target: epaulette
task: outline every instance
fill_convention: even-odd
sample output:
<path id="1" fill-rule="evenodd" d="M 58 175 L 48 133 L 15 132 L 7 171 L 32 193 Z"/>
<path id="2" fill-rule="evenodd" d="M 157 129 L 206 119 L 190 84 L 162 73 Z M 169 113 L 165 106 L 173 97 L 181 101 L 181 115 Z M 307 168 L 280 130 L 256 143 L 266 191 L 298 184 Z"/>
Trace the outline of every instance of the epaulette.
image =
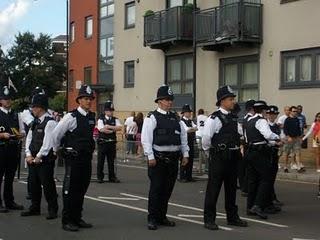
<path id="1" fill-rule="evenodd" d="M 217 117 L 218 111 L 214 111 L 216 112 L 213 112 L 210 116 L 211 119 L 215 119 Z"/>
<path id="2" fill-rule="evenodd" d="M 147 115 L 148 118 L 152 117 L 150 116 L 154 114 L 154 111 L 150 111 Z"/>

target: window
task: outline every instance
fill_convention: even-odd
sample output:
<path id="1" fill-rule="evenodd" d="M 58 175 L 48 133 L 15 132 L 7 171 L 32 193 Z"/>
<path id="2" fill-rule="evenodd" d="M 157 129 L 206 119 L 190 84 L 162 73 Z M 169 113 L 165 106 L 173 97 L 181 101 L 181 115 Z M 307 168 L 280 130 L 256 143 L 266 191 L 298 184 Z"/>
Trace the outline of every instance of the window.
<path id="1" fill-rule="evenodd" d="M 175 95 L 176 94 L 181 95 L 186 94 L 193 95 L 193 58 L 191 54 L 187 54 L 189 55 L 183 55 L 173 56 L 167 57 L 167 81 L 171 88 Z"/>
<path id="2" fill-rule="evenodd" d="M 87 38 L 91 38 L 93 33 L 93 20 L 92 16 L 88 16 L 90 17 L 86 17 L 85 20 L 85 37 Z"/>
<path id="3" fill-rule="evenodd" d="M 125 5 L 125 27 L 126 29 L 130 28 L 134 28 L 135 26 L 135 2 L 130 2 Z"/>
<path id="4" fill-rule="evenodd" d="M 170 8 L 178 6 L 182 6 L 186 4 L 193 4 L 193 0 L 167 0 L 167 8 Z"/>
<path id="5" fill-rule="evenodd" d="M 101 38 L 100 41 L 100 57 L 105 58 L 113 57 L 114 53 L 114 37 L 110 37 L 106 38 Z"/>
<path id="6" fill-rule="evenodd" d="M 71 43 L 74 42 L 75 38 L 75 23 L 73 22 L 71 22 L 70 27 L 70 39 Z"/>
<path id="7" fill-rule="evenodd" d="M 312 49 L 307 49 L 281 52 L 281 77 L 280 88 L 290 88 L 313 87 L 320 87 L 320 68 L 319 64 L 320 48 L 310 48 Z"/>
<path id="8" fill-rule="evenodd" d="M 69 91 L 73 91 L 74 87 L 74 70 L 69 70 L 68 85 L 68 89 Z"/>
<path id="9" fill-rule="evenodd" d="M 112 0 L 101 0 L 100 3 L 101 8 L 100 9 L 100 18 L 102 18 L 112 16 L 114 15 L 114 1 Z"/>
<path id="10" fill-rule="evenodd" d="M 88 85 L 92 84 L 92 67 L 85 67 L 84 70 L 84 83 Z"/>
<path id="11" fill-rule="evenodd" d="M 230 85 L 235 92 L 237 96 L 239 102 L 244 102 L 250 99 L 259 99 L 259 58 L 257 54 L 252 56 L 246 56 L 233 58 L 221 59 L 220 62 L 220 85 Z"/>
<path id="12" fill-rule="evenodd" d="M 124 63 L 124 87 L 127 88 L 134 87 L 134 78 L 135 80 L 134 71 L 134 61 L 129 61 Z"/>

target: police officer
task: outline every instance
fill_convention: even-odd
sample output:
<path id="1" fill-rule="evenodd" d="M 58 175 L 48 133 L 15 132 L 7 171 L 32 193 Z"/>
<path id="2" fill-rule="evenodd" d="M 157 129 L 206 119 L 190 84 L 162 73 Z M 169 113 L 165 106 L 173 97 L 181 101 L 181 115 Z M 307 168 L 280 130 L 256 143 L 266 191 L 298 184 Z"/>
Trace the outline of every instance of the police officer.
<path id="1" fill-rule="evenodd" d="M 13 193 L 13 184 L 14 178 L 20 158 L 20 141 L 25 135 L 22 121 L 18 114 L 11 109 L 11 102 L 12 96 L 10 90 L 7 86 L 2 87 L 0 90 L 0 157 L 0 212 L 8 212 L 8 210 L 23 210 L 23 206 L 15 203 Z M 4 199 L 5 208 L 2 204 L 1 193 L 1 187 L 4 176 L 3 201 Z"/>
<path id="2" fill-rule="evenodd" d="M 162 86 L 158 89 L 157 96 L 155 101 L 158 105 L 157 110 L 150 112 L 144 122 L 142 130 L 142 137 L 141 141 L 145 152 L 148 158 L 148 175 L 150 180 L 150 184 L 148 208 L 148 230 L 156 230 L 160 224 L 161 225 L 173 227 L 175 226 L 175 222 L 168 220 L 166 216 L 168 206 L 168 202 L 174 187 L 178 172 L 178 164 L 179 160 L 183 155 L 182 166 L 186 165 L 188 161 L 188 154 L 189 148 L 187 144 L 187 134 L 176 114 L 170 111 L 173 104 L 174 96 L 172 91 L 169 86 Z"/>
<path id="3" fill-rule="evenodd" d="M 98 146 L 98 154 L 97 173 L 98 183 L 103 183 L 104 175 L 104 165 L 105 159 L 107 156 L 109 182 L 118 183 L 120 182 L 115 174 L 115 169 L 114 163 L 116 155 L 116 149 L 117 139 L 116 132 L 121 130 L 122 126 L 118 118 L 113 116 L 114 108 L 112 101 L 107 101 L 104 106 L 104 110 L 105 114 L 101 115 L 98 121 L 98 125 L 97 127 L 99 131 Z"/>
<path id="4" fill-rule="evenodd" d="M 243 119 L 242 125 L 243 133 L 243 143 L 242 141 L 243 149 L 243 157 L 239 165 L 239 180 L 240 184 L 241 194 L 243 197 L 247 197 L 248 191 L 248 187 L 247 168 L 247 158 L 248 142 L 246 137 L 246 133 L 247 123 L 250 116 L 251 118 L 254 114 L 253 106 L 255 102 L 255 100 L 249 99 L 245 104 L 246 113 Z"/>
<path id="5" fill-rule="evenodd" d="M 284 205 L 283 204 L 283 203 L 279 201 L 275 192 L 275 182 L 278 170 L 279 158 L 279 145 L 275 142 L 268 142 L 271 146 L 272 158 L 272 183 L 271 181 L 272 186 L 270 194 L 270 202 L 268 207 L 270 212 L 274 212 L 275 213 L 277 212 L 282 209 L 277 207 Z M 274 105 L 270 105 L 267 111 L 267 118 L 271 131 L 280 136 L 281 132 L 280 126 L 276 123 L 276 120 L 279 114 L 279 112 L 278 107 Z"/>
<path id="6" fill-rule="evenodd" d="M 31 198 L 31 205 L 29 210 L 21 213 L 21 216 L 29 216 L 40 215 L 42 188 L 43 187 L 44 194 L 48 204 L 48 215 L 46 218 L 49 220 L 57 218 L 58 205 L 57 200 L 57 194 L 54 176 L 55 157 L 53 153 L 53 145 L 51 139 L 52 132 L 56 126 L 55 120 L 47 114 L 48 106 L 48 98 L 44 93 L 40 93 L 33 96 L 31 104 L 32 112 L 35 119 L 28 133 L 26 141 L 26 161 L 29 167 Z"/>
<path id="7" fill-rule="evenodd" d="M 195 133 L 198 129 L 196 125 L 192 120 L 191 118 L 192 110 L 190 106 L 191 105 L 185 104 L 182 108 L 181 115 L 182 113 L 182 119 L 181 117 L 182 124 L 187 133 L 188 143 L 189 149 L 189 155 L 188 164 L 185 166 L 181 166 L 180 169 L 180 181 L 183 182 L 193 182 L 195 181 L 192 177 L 193 162 L 194 156 L 194 145 L 196 137 Z"/>
<path id="8" fill-rule="evenodd" d="M 55 149 L 59 146 L 62 138 L 64 137 L 62 150 L 64 155 L 65 163 L 65 176 L 63 186 L 63 200 L 62 223 L 63 229 L 67 231 L 77 231 L 81 228 L 92 228 L 91 224 L 85 222 L 82 218 L 82 212 L 84 197 L 90 183 L 92 165 L 91 165 L 93 150 L 94 152 L 95 144 L 93 137 L 93 132 L 95 125 L 95 114 L 90 111 L 92 101 L 95 97 L 93 92 L 90 87 L 86 85 L 82 85 L 79 91 L 76 101 L 79 105 L 78 108 L 65 115 L 65 116 L 57 125 L 53 133 L 53 138 Z"/>
<path id="9" fill-rule="evenodd" d="M 216 105 L 220 108 L 212 114 L 205 123 L 202 140 L 202 146 L 205 151 L 209 151 L 210 156 L 208 173 L 209 175 L 205 199 L 204 212 L 204 227 L 210 230 L 218 230 L 219 228 L 215 221 L 216 219 L 216 206 L 222 183 L 224 183 L 225 195 L 225 207 L 227 215 L 227 224 L 242 227 L 247 227 L 247 222 L 241 220 L 238 214 L 238 208 L 236 204 L 237 174 L 237 167 L 239 155 L 240 135 L 238 132 L 238 128 L 237 117 L 231 113 L 235 104 L 235 98 L 236 96 L 230 86 L 223 86 L 217 90 L 217 100 Z"/>
<path id="10" fill-rule="evenodd" d="M 247 158 L 248 162 L 248 187 L 247 210 L 247 215 L 256 215 L 263 219 L 268 219 L 267 214 L 263 210 L 267 205 L 271 188 L 272 176 L 271 153 L 271 149 L 268 144 L 268 141 L 280 141 L 279 135 L 272 132 L 268 123 L 264 116 L 266 115 L 266 111 L 268 107 L 265 101 L 260 100 L 255 102 L 254 106 L 253 106 L 255 114 L 254 116 L 248 118 L 248 121 L 246 129 L 246 135 L 249 147 L 248 148 Z"/>

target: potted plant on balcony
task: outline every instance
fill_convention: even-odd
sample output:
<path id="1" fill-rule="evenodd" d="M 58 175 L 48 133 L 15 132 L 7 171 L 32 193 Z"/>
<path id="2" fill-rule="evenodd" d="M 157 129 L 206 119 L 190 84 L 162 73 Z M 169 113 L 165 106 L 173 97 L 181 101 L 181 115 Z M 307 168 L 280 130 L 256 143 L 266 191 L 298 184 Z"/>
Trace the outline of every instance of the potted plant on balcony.
<path id="1" fill-rule="evenodd" d="M 192 13 L 194 9 L 194 4 L 190 3 L 188 3 L 184 5 L 183 8 L 183 12 L 188 13 Z"/>
<path id="2" fill-rule="evenodd" d="M 144 15 L 144 17 L 153 16 L 155 14 L 154 11 L 151 10 L 147 10 Z"/>

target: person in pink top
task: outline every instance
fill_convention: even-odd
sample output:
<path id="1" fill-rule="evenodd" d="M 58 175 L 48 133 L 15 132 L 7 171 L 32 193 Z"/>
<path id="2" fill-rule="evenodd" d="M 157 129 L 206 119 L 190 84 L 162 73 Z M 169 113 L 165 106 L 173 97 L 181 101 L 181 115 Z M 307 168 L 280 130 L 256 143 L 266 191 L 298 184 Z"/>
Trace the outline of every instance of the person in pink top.
<path id="1" fill-rule="evenodd" d="M 303 138 L 303 140 L 307 139 L 312 133 L 313 138 L 313 142 L 312 145 L 315 151 L 315 155 L 316 161 L 317 172 L 320 173 L 320 112 L 318 113 L 317 113 L 315 117 L 315 121 L 312 124 L 309 130 Z"/>

